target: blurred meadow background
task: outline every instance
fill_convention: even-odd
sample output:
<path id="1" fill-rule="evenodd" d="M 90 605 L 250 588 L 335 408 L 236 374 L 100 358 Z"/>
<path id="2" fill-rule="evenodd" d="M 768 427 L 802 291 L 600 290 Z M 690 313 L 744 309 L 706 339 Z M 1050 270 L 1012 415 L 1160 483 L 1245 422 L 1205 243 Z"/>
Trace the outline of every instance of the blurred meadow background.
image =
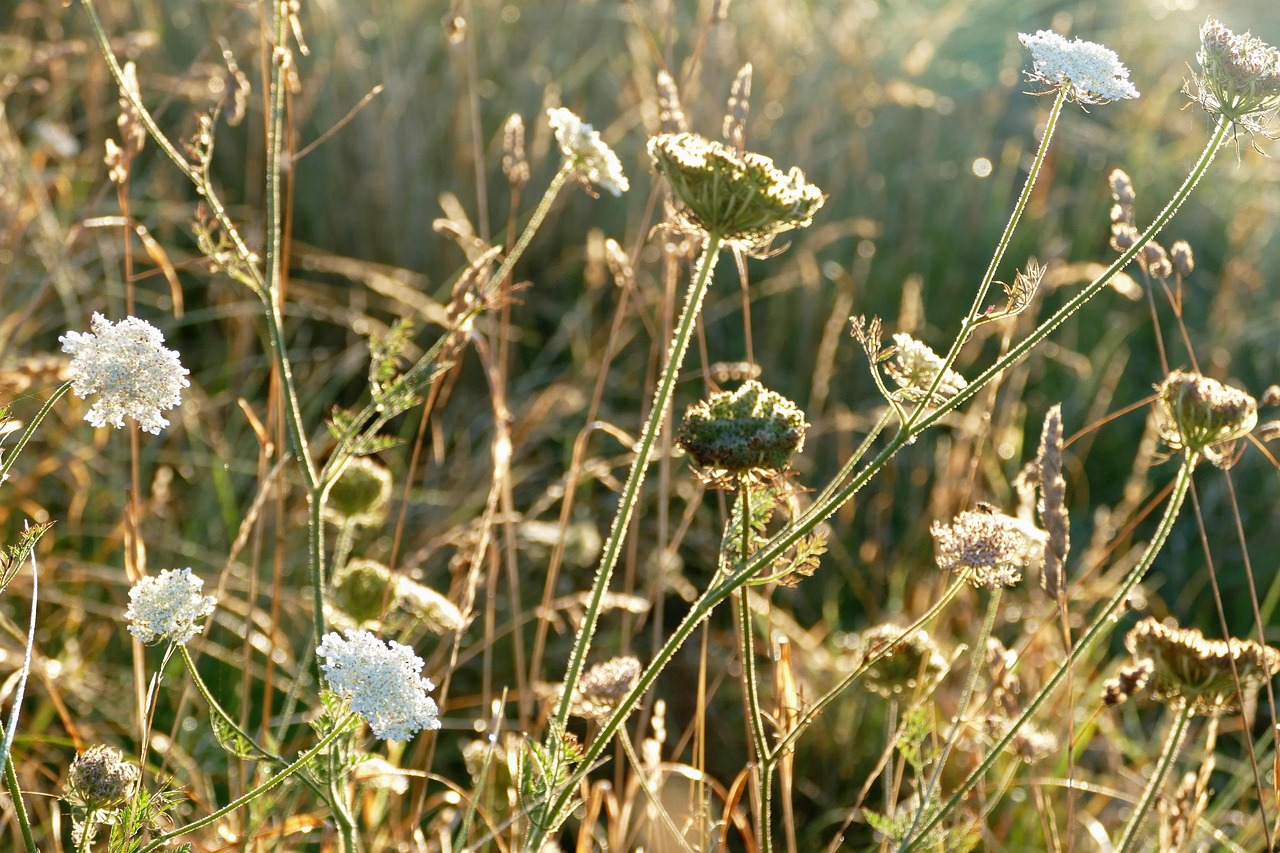
<path id="1" fill-rule="evenodd" d="M 1048 29 L 1111 46 L 1130 69 L 1140 100 L 1067 110 L 1001 279 L 1034 256 L 1050 267 L 1036 312 L 1043 317 L 1111 260 L 1108 173 L 1120 167 L 1133 177 L 1140 223 L 1154 217 L 1205 143 L 1212 121 L 1182 94 L 1206 15 L 1277 44 L 1280 21 L 1270 0 L 958 0 L 798 2 L 304 0 L 288 116 L 286 339 L 313 436 L 333 406 L 360 403 L 368 386 L 369 342 L 402 316 L 416 321 L 411 358 L 440 336 L 453 287 L 476 242 L 509 243 L 561 162 L 545 110 L 564 105 L 594 125 L 619 156 L 632 186 L 621 198 L 568 188 L 515 270 L 516 301 L 478 323 L 474 338 L 420 405 L 388 426 L 397 443 L 377 456 L 395 475 L 386 523 L 353 531 L 344 546 L 444 595 L 470 622 L 406 620 L 391 633 L 426 659 L 445 725 L 385 754 L 413 775 L 408 790 L 360 800 L 369 850 L 459 849 L 460 790 L 474 793 L 495 837 L 475 849 L 505 849 L 507 733 L 539 734 L 564 663 L 677 308 L 687 248 L 663 228 L 662 190 L 644 151 L 660 124 L 657 72 L 674 76 L 690 129 L 718 139 L 731 82 L 752 63 L 747 146 L 802 170 L 828 197 L 811 228 L 785 235 L 786 252 L 745 262 L 746 282 L 725 256 L 674 398 L 675 417 L 753 360 L 763 383 L 800 404 L 812 425 L 793 482 L 820 490 L 884 410 L 847 319 L 865 313 L 944 350 L 964 314 L 1025 175 L 1050 98 L 1033 96 L 1018 33 Z M 220 607 L 193 649 L 214 694 L 254 732 L 289 726 L 315 692 L 303 497 L 291 485 L 259 302 L 241 285 L 208 269 L 191 233 L 198 197 L 152 143 L 143 148 L 121 193 L 107 178 L 103 143 L 117 134 L 118 96 L 79 3 L 13 0 L 0 4 L 0 402 L 26 419 L 61 379 L 57 337 L 100 313 L 123 317 L 130 273 L 140 315 L 158 325 L 192 374 L 172 429 L 137 445 L 145 568 L 192 567 Z M 765 620 L 802 696 L 815 697 L 847 670 L 852 637 L 872 624 L 922 614 L 944 589 L 928 527 L 981 500 L 1016 509 L 1015 475 L 1034 454 L 1045 410 L 1062 402 L 1069 502 L 1075 546 L 1068 570 L 1089 602 L 1105 598 L 1155 523 L 1150 505 L 1172 479 L 1143 405 L 1165 374 L 1137 267 L 1132 289 L 1105 291 L 987 394 L 909 447 L 830 523 L 829 549 L 814 577 L 771 594 Z M 68 398 L 45 424 L 0 493 L 0 536 L 10 542 L 28 519 L 57 522 L 40 544 L 37 649 L 13 754 L 42 850 L 70 849 L 70 822 L 56 797 L 70 760 L 84 744 L 111 743 L 137 759 L 139 698 L 148 680 L 120 619 L 131 581 L 124 568 L 131 452 L 126 434 L 85 425 L 82 402 Z M 1280 167 L 1244 141 L 1225 152 L 1161 238 L 1191 243 L 1196 266 L 1182 287 L 1183 313 L 1202 372 L 1257 394 L 1280 379 Z M 212 177 L 251 244 L 263 242 L 263 4 L 212 0 L 113 0 L 96 4 L 118 56 L 134 61 L 143 99 L 175 140 L 230 93 L 229 55 L 250 83 L 243 123 L 218 125 Z M 1208 466 L 1198 475 L 1195 512 L 1183 515 L 1132 607 L 1224 636 L 1212 589 L 1234 636 L 1257 636 L 1245 567 L 1252 568 L 1268 640 L 1280 642 L 1280 559 L 1274 546 L 1280 491 L 1275 460 L 1251 445 L 1227 480 Z M 985 817 L 980 850 L 1093 849 L 1090 832 L 1133 804 L 1162 741 L 1162 714 L 1147 700 L 1095 715 L 1099 685 L 1119 660 L 1129 617 L 1043 717 L 1097 730 L 1077 749 L 1075 774 L 1096 783 L 1050 833 L 1034 803 L 1064 803 L 1064 788 L 1019 781 Z M 592 659 L 650 652 L 713 577 L 728 499 L 699 482 L 666 434 L 612 588 L 626 594 L 603 619 Z M 880 848 L 856 804 L 882 810 L 900 781 L 878 764 L 900 704 L 854 686 L 798 744 L 786 837 L 799 850 Z M 748 760 L 732 619 L 718 611 L 666 670 L 632 728 L 647 739 L 656 698 L 666 701 L 663 759 L 693 769 L 668 784 L 674 803 L 698 780 L 714 789 L 715 818 Z M 246 790 L 253 775 L 220 749 L 179 666 L 169 665 L 154 715 L 148 776 L 172 777 L 195 815 Z M 1245 850 L 1264 849 L 1258 801 L 1275 817 L 1274 743 L 1260 709 L 1255 730 L 1264 789 L 1255 792 L 1237 717 L 1222 725 L 1206 820 Z M 192 837 L 197 850 L 323 850 L 335 843 L 305 789 L 292 790 Z M 571 823 L 563 849 L 680 849 L 622 806 L 643 801 L 622 754 L 596 772 L 598 834 Z M 1055 608 L 1032 580 L 1005 596 L 994 634 L 1019 654 L 1032 693 L 1038 662 L 1061 658 Z M 983 612 L 977 592 L 965 592 L 931 631 L 954 670 L 935 690 L 929 727 L 946 730 Z M 24 571 L 0 599 L 0 680 L 19 668 L 33 586 Z M 503 126 L 513 112 L 524 117 L 531 180 L 515 192 L 502 171 Z M 1037 317 L 983 326 L 956 366 L 985 365 Z M 1160 333 L 1174 368 L 1192 363 L 1159 290 Z M 635 278 L 620 282 L 605 262 L 607 237 L 631 254 Z M 1032 781 L 1068 775 L 1064 748 L 1028 772 Z M 982 756 L 963 738 L 943 792 Z M 495 430 L 510 446 L 510 466 L 495 483 Z M 754 849 L 745 831 L 724 830 L 729 849 Z M 18 849 L 11 817 L 0 847 Z"/>

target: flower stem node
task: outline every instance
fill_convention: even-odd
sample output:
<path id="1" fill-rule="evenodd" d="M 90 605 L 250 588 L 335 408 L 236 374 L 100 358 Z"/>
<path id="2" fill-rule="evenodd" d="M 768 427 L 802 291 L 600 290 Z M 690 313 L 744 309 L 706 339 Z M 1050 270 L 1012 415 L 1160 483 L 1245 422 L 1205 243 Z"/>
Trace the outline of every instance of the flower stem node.
<path id="1" fill-rule="evenodd" d="M 1196 373 L 1174 370 L 1157 388 L 1157 404 L 1161 417 L 1161 436 L 1172 448 L 1201 454 L 1218 465 L 1230 458 L 1236 440 L 1250 433 L 1257 424 L 1257 401 L 1247 393 Z"/>
<path id="2" fill-rule="evenodd" d="M 677 202 L 674 214 L 682 226 L 717 235 L 736 247 L 749 251 L 765 249 L 774 237 L 786 231 L 808 226 L 825 199 L 820 189 L 807 181 L 802 171 L 795 167 L 785 173 L 778 169 L 770 158 L 753 152 L 741 153 L 728 146 L 693 133 L 660 134 L 650 139 L 648 149 L 654 168 L 666 179 Z"/>
<path id="3" fill-rule="evenodd" d="M 773 474 L 788 468 L 792 457 L 803 448 L 805 433 L 808 427 L 804 414 L 793 402 L 767 389 L 755 380 L 749 380 L 735 391 L 714 394 L 709 399 L 690 406 L 682 421 L 677 440 L 699 466 L 721 475 Z"/>
<path id="4" fill-rule="evenodd" d="M 136 420 L 144 431 L 157 434 L 170 423 L 160 413 L 179 405 L 181 388 L 189 387 L 188 370 L 181 365 L 178 353 L 163 347 L 164 337 L 159 330 L 144 320 L 130 316 L 117 323 L 110 322 L 101 313 L 93 313 L 90 333 L 68 332 L 59 338 L 64 352 L 72 356 L 70 368 L 73 393 L 83 399 L 95 393 L 100 396 L 83 418 L 95 427 L 112 426 L 123 429 L 125 415 Z"/>
<path id="5" fill-rule="evenodd" d="M 1280 670 L 1280 650 L 1247 639 L 1209 640 L 1199 631 L 1166 624 L 1149 617 L 1137 623 L 1126 636 L 1125 645 L 1137 660 L 1148 659 L 1153 663 L 1152 694 L 1157 701 L 1168 703 L 1188 702 L 1194 714 L 1205 716 L 1239 713 L 1243 705 L 1252 702 L 1259 688 Z M 1236 675 L 1239 680 L 1239 692 L 1236 686 Z"/>
<path id="6" fill-rule="evenodd" d="M 570 110 L 562 108 L 548 110 L 548 118 L 562 152 L 573 173 L 589 190 L 593 184 L 617 197 L 629 189 L 629 183 L 623 172 L 618 156 L 601 140 L 599 133 Z"/>
<path id="7" fill-rule="evenodd" d="M 334 693 L 350 702 L 351 709 L 367 722 L 376 738 L 407 742 L 417 731 L 440 729 L 437 704 L 425 693 L 435 688 L 431 681 L 420 675 L 425 662 L 409 647 L 393 641 L 383 642 L 368 631 L 347 630 L 344 637 L 334 632 L 325 635 L 317 649 L 317 656 L 323 660 L 320 668 Z"/>
<path id="8" fill-rule="evenodd" d="M 1069 99 L 1080 104 L 1098 104 L 1139 97 L 1139 93 L 1128 78 L 1129 71 L 1120 61 L 1115 52 L 1101 45 L 1079 39 L 1072 41 L 1049 30 L 1041 30 L 1033 35 L 1019 34 L 1019 41 L 1032 53 L 1032 70 L 1027 73 L 1030 80 L 1042 83 L 1054 90 L 1065 88 Z"/>
<path id="9" fill-rule="evenodd" d="M 215 597 L 202 595 L 203 580 L 194 575 L 189 568 L 162 570 L 158 576 L 142 578 L 129 592 L 130 602 L 123 616 L 130 622 L 128 631 L 142 643 L 151 644 L 164 640 L 180 645 L 185 644 L 200 631 L 200 621 L 214 611 L 216 601 Z"/>

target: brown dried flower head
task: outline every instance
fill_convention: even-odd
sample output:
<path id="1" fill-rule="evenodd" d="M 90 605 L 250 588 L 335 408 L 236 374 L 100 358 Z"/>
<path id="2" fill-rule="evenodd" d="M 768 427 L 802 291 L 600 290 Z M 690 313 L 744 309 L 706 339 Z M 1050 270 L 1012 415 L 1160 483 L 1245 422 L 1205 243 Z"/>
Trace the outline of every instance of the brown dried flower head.
<path id="1" fill-rule="evenodd" d="M 1103 704 L 1110 707 L 1124 703 L 1132 696 L 1145 688 L 1154 670 L 1154 663 L 1149 659 L 1142 658 L 1132 664 L 1121 669 L 1116 676 L 1105 681 L 1103 687 Z"/>
<path id="2" fill-rule="evenodd" d="M 866 629 L 861 635 L 865 657 L 869 658 L 887 650 L 886 655 L 869 667 L 864 677 L 864 682 L 869 690 L 885 698 L 892 698 L 913 689 L 919 684 L 930 684 L 946 671 L 947 665 L 936 645 L 927 632 L 921 629 L 903 634 L 903 626 L 891 623 L 885 623 Z"/>
<path id="3" fill-rule="evenodd" d="M 136 765 L 126 760 L 121 751 L 112 747 L 97 745 L 79 754 L 71 763 L 65 785 L 66 798 L 69 802 L 89 810 L 108 810 L 117 808 L 125 804 L 133 794 L 140 777 L 140 770 Z"/>
<path id="4" fill-rule="evenodd" d="M 638 659 L 632 656 L 621 656 L 596 664 L 585 672 L 579 681 L 571 710 L 575 715 L 591 719 L 602 719 L 608 717 L 620 704 L 636 685 L 643 670 Z"/>
<path id="5" fill-rule="evenodd" d="M 1161 437 L 1174 449 L 1200 453 L 1217 465 L 1231 457 L 1234 441 L 1248 434 L 1257 425 L 1257 401 L 1247 393 L 1196 373 L 1174 370 L 1157 389 L 1157 406 L 1162 418 Z"/>
<path id="6" fill-rule="evenodd" d="M 824 201 L 823 193 L 796 167 L 785 173 L 778 169 L 770 158 L 753 152 L 740 153 L 733 148 L 692 133 L 659 134 L 649 140 L 648 150 L 655 169 L 665 177 L 677 202 L 673 214 L 682 226 L 717 235 L 731 244 L 748 251 L 763 249 L 776 236 L 786 231 L 807 226 Z"/>
<path id="7" fill-rule="evenodd" d="M 1253 641 L 1233 638 L 1224 641 L 1206 639 L 1200 631 L 1167 625 L 1149 617 L 1135 625 L 1125 637 L 1126 648 L 1138 659 L 1148 659 L 1153 663 L 1152 692 L 1154 698 L 1165 703 L 1188 702 L 1196 715 L 1210 716 L 1237 713 L 1245 702 L 1251 702 L 1261 686 L 1280 670 L 1280 651 Z M 1236 688 L 1232 665 L 1239 678 L 1240 692 Z"/>
<path id="8" fill-rule="evenodd" d="M 1034 552 L 1043 549 L 1043 540 L 1029 536 L 1023 524 L 1016 519 L 992 509 L 986 508 L 977 511 L 964 511 L 949 524 L 933 523 L 931 531 L 935 541 L 935 558 L 938 566 L 945 571 L 957 573 L 975 587 L 991 589 L 1016 585 L 1021 580 L 1023 570 L 1032 560 Z"/>

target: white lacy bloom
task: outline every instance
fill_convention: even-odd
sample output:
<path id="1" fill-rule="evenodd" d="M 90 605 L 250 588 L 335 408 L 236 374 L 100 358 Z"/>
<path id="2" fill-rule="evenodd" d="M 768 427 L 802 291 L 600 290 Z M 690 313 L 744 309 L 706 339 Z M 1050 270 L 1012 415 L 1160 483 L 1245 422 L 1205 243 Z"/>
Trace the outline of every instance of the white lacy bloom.
<path id="1" fill-rule="evenodd" d="M 895 346 L 893 358 L 885 363 L 885 369 L 901 389 L 901 397 L 914 402 L 922 402 L 944 363 L 944 359 L 937 355 L 930 347 L 907 334 L 901 333 L 893 335 Z M 936 405 L 948 400 L 967 387 L 967 380 L 955 371 L 948 368 L 933 395 L 930 403 Z"/>
<path id="2" fill-rule="evenodd" d="M 136 420 L 144 431 L 157 434 L 170 423 L 160 413 L 180 404 L 180 388 L 189 387 L 188 372 L 180 363 L 178 353 L 163 347 L 164 338 L 160 331 L 146 321 L 131 316 L 114 324 L 95 311 L 91 323 L 92 333 L 68 332 L 59 338 L 64 352 L 72 356 L 70 368 L 72 389 L 82 399 L 97 392 L 100 396 L 85 415 L 85 420 L 96 427 L 112 426 L 122 429 L 126 415 Z"/>
<path id="3" fill-rule="evenodd" d="M 425 693 L 434 688 L 432 682 L 420 675 L 424 662 L 410 647 L 394 642 L 385 643 L 369 632 L 361 630 L 347 630 L 345 639 L 333 631 L 323 637 L 316 654 L 326 661 L 320 667 L 333 691 L 350 702 L 352 710 L 368 722 L 376 737 L 397 741 L 407 741 L 420 729 L 440 729 L 437 704 Z"/>
<path id="4" fill-rule="evenodd" d="M 563 154 L 583 181 L 596 185 L 616 196 L 629 189 L 629 183 L 615 154 L 600 138 L 599 133 L 568 109 L 556 108 L 548 111 L 549 121 Z"/>
<path id="5" fill-rule="evenodd" d="M 1092 104 L 1140 97 L 1139 93 L 1128 79 L 1129 71 L 1120 61 L 1115 52 L 1101 45 L 1079 39 L 1071 41 L 1049 30 L 1041 30 L 1033 35 L 1019 34 L 1019 40 L 1031 52 L 1033 65 L 1029 77 L 1053 87 L 1067 87 L 1070 99 L 1082 104 Z"/>
<path id="6" fill-rule="evenodd" d="M 198 622 L 214 610 L 216 602 L 215 597 L 202 595 L 203 580 L 193 575 L 188 567 L 180 570 L 164 570 L 158 576 L 144 578 L 136 584 L 130 592 L 130 603 L 123 616 L 130 622 L 128 631 L 141 642 L 150 644 L 162 640 L 183 644 L 190 640 L 199 630 Z"/>

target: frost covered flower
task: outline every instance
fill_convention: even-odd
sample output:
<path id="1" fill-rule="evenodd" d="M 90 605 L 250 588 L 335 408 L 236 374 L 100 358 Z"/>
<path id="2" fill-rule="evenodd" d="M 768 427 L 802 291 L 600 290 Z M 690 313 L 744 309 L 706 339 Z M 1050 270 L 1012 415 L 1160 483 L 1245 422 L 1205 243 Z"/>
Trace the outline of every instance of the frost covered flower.
<path id="1" fill-rule="evenodd" d="M 770 158 L 753 152 L 742 153 L 733 148 L 693 133 L 659 134 L 649 140 L 648 149 L 654 167 L 667 181 L 678 204 L 674 212 L 681 224 L 693 229 L 716 234 L 725 240 L 749 250 L 762 249 L 776 236 L 785 231 L 808 226 L 825 199 L 820 189 L 807 181 L 802 171 L 795 167 L 785 173 L 776 167 Z"/>
<path id="2" fill-rule="evenodd" d="M 616 196 L 629 189 L 629 183 L 615 154 L 601 139 L 599 133 L 570 110 L 563 108 L 555 108 L 548 111 L 549 121 L 562 152 L 578 177 L 586 184 L 594 184 Z"/>
<path id="3" fill-rule="evenodd" d="M 1208 18 L 1201 30 L 1201 48 L 1196 55 L 1202 71 L 1194 78 L 1192 98 L 1213 115 L 1220 115 L 1250 132 L 1261 131 L 1270 117 L 1280 106 L 1280 51 L 1249 33 L 1236 34 L 1214 18 Z"/>
<path id="4" fill-rule="evenodd" d="M 1019 34 L 1019 40 L 1032 54 L 1032 70 L 1027 74 L 1030 80 L 1043 83 L 1052 88 L 1066 88 L 1068 98 L 1080 104 L 1096 104 L 1139 97 L 1139 93 L 1128 79 L 1129 70 L 1120 62 L 1115 52 L 1101 45 L 1079 39 L 1069 40 L 1049 30 L 1041 30 L 1033 35 Z"/>
<path id="5" fill-rule="evenodd" d="M 972 586 L 990 589 L 1014 585 L 1021 580 L 1023 568 L 1033 561 L 1037 545 L 1042 549 L 1043 541 L 1036 542 L 1019 521 L 984 505 L 982 510 L 962 512 L 949 526 L 935 521 L 930 529 L 935 541 L 937 565 L 943 570 L 961 574 Z"/>
<path id="6" fill-rule="evenodd" d="M 193 575 L 189 568 L 164 570 L 158 576 L 142 578 L 130 591 L 130 603 L 123 614 L 130 623 L 128 631 L 142 643 L 151 644 L 164 639 L 180 645 L 186 643 L 200 630 L 198 622 L 214 610 L 216 602 L 215 597 L 202 595 L 203 580 Z"/>
<path id="7" fill-rule="evenodd" d="M 895 346 L 892 359 L 885 363 L 885 370 L 901 389 L 901 397 L 914 402 L 922 402 L 945 362 L 931 348 L 907 334 L 900 333 L 893 336 Z M 932 395 L 931 404 L 938 405 L 950 399 L 967 386 L 967 381 L 956 371 L 948 369 Z"/>
<path id="8" fill-rule="evenodd" d="M 398 741 L 407 741 L 420 729 L 440 729 L 437 704 L 425 693 L 434 688 L 433 683 L 420 675 L 425 662 L 409 647 L 392 641 L 385 643 L 366 630 L 347 630 L 344 637 L 332 632 L 324 636 L 316 654 L 325 661 L 320 667 L 333 691 L 351 704 L 352 710 L 367 722 L 376 737 Z"/>
<path id="9" fill-rule="evenodd" d="M 71 356 L 72 391 L 83 399 L 97 392 L 100 396 L 85 415 L 85 420 L 97 428 L 109 425 L 122 429 L 126 415 L 136 420 L 144 431 L 157 434 L 170 423 L 160 413 L 179 405 L 181 389 L 190 385 L 186 377 L 189 371 L 180 364 L 178 353 L 163 347 L 164 338 L 160 331 L 146 321 L 131 316 L 114 324 L 99 313 L 94 313 L 91 323 L 92 333 L 68 332 L 59 338 L 63 351 Z"/>

